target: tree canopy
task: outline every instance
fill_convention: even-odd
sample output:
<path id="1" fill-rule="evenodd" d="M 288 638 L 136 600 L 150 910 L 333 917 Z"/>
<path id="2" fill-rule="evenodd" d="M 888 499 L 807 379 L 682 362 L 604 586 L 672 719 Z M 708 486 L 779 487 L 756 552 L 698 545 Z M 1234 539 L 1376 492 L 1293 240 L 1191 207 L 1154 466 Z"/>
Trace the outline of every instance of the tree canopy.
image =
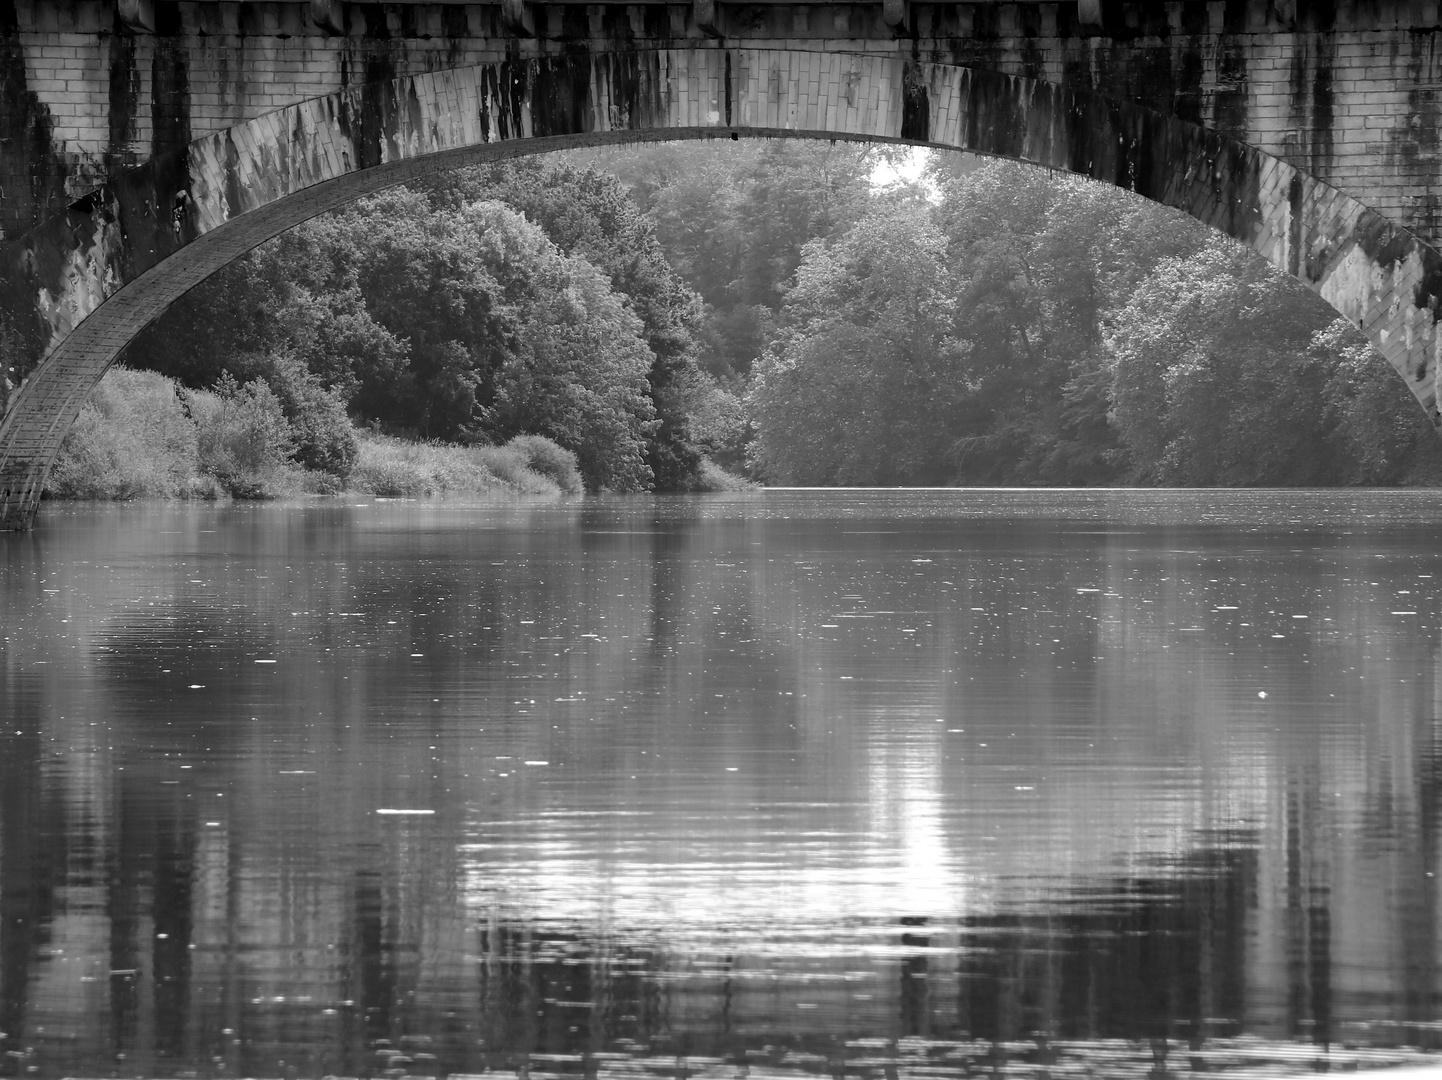
<path id="1" fill-rule="evenodd" d="M 700 457 L 687 440 L 684 386 L 694 367 L 690 330 L 695 298 L 670 270 L 638 212 L 614 180 L 573 168 L 529 187 L 507 171 L 468 170 L 435 190 L 394 189 L 294 229 L 222 271 L 187 296 L 132 345 L 127 359 L 196 386 L 210 386 L 225 372 L 266 381 L 283 402 L 320 393 L 359 422 L 411 437 L 468 442 L 503 441 L 521 433 L 547 436 L 576 453 L 588 486 L 639 491 L 653 487 L 661 470 L 663 487 L 687 488 Z M 494 197 L 510 189 L 518 203 L 529 189 L 538 220 L 552 220 L 560 244 L 538 223 Z M 610 207 L 609 218 L 593 212 L 595 206 Z"/>
<path id="2" fill-rule="evenodd" d="M 939 176 L 934 201 L 906 193 L 878 199 L 848 228 L 808 244 L 746 398 L 754 433 L 750 464 L 768 482 L 810 484 L 1030 484 L 1295 485 L 1392 482 L 1435 473 L 1440 460 L 1436 437 L 1399 379 L 1356 332 L 1314 295 L 1243 248 L 1195 222 L 1113 188 L 997 161 L 960 174 Z"/>
<path id="3" fill-rule="evenodd" d="M 925 182 L 877 187 L 872 177 L 887 148 L 786 141 L 647 144 L 458 170 L 413 189 L 396 188 L 290 231 L 204 282 L 133 343 L 125 359 L 204 390 L 227 378 L 264 382 L 289 421 L 292 460 L 343 476 L 355 454 L 354 423 L 403 437 L 486 444 L 536 434 L 574 452 L 590 489 L 685 491 L 698 487 L 705 455 L 769 484 L 1234 485 L 1421 482 L 1442 475 L 1442 447 L 1405 388 L 1357 332 L 1306 289 L 1201 224 L 1110 187 L 1010 163 L 936 154 Z"/>

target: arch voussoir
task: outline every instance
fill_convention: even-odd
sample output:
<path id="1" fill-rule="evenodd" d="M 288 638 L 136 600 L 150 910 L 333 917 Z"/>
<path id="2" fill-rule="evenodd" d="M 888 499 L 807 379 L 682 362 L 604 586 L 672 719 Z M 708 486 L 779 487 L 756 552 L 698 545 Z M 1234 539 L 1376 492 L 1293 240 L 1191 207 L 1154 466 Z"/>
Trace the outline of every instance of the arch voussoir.
<path id="1" fill-rule="evenodd" d="M 0 530 L 28 528 L 59 445 L 90 391 L 128 341 L 184 292 L 239 255 L 288 228 L 372 191 L 465 164 L 592 143 L 734 135 L 819 137 L 912 143 L 1006 157 L 1123 186 L 1223 230 L 1316 291 L 1371 339 L 1436 423 L 1442 257 L 1424 241 L 1288 162 L 1173 115 L 1090 92 L 984 68 L 919 61 L 899 55 L 708 47 L 532 57 L 415 74 L 304 101 L 196 140 L 184 152 L 151 159 L 0 250 L 0 326 L 8 363 L 30 372 L 0 423 Z"/>

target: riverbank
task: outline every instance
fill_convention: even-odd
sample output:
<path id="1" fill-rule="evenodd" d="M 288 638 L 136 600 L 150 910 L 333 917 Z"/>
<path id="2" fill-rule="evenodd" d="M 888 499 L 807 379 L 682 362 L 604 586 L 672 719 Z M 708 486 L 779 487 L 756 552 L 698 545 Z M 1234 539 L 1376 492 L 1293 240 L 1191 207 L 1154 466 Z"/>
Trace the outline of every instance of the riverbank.
<path id="1" fill-rule="evenodd" d="M 97 500 L 170 499 L 268 499 L 345 493 L 408 498 L 468 498 L 506 496 L 564 497 L 582 494 L 583 484 L 576 455 L 548 438 L 520 435 L 501 445 L 460 445 L 402 439 L 354 428 L 344 416 L 328 416 L 321 427 L 312 415 L 287 416 L 284 404 L 260 384 L 223 384 L 214 391 L 194 391 L 156 373 L 117 368 L 108 372 L 68 434 L 47 485 L 48 498 Z M 748 485 L 708 462 L 702 470 L 702 491 L 734 490 Z"/>

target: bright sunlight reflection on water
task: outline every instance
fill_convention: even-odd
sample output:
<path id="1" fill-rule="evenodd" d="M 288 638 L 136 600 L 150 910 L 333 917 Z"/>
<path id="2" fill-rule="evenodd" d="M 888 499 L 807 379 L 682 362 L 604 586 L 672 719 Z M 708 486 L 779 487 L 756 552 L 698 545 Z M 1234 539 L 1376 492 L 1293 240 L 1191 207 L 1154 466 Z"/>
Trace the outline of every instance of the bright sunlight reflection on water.
<path id="1" fill-rule="evenodd" d="M 48 507 L 37 532 L 0 542 L 0 1076 L 444 1075 L 714 1077 L 1145 1076 L 1204 1068 L 1239 1077 L 1420 1060 L 1441 1042 L 1439 861 L 1442 829 L 1442 511 L 1433 492 L 770 492 L 710 498 L 591 499 L 560 504 Z"/>

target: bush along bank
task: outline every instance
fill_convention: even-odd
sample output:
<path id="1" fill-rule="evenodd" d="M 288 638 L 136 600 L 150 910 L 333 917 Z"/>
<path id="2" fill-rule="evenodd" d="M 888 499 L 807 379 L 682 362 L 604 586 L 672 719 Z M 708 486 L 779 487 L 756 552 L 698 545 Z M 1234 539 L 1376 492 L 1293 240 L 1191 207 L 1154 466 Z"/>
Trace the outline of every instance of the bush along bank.
<path id="1" fill-rule="evenodd" d="M 329 408 L 322 394 L 291 409 L 262 379 L 241 383 L 225 374 L 212 390 L 188 390 L 166 375 L 117 367 L 106 374 L 68 434 L 48 481 L 46 496 L 63 499 L 266 499 L 347 491 L 383 497 L 530 495 L 551 496 L 580 494 L 583 483 L 575 454 L 543 436 L 521 435 L 500 446 L 418 443 L 354 430 L 344 412 Z"/>

